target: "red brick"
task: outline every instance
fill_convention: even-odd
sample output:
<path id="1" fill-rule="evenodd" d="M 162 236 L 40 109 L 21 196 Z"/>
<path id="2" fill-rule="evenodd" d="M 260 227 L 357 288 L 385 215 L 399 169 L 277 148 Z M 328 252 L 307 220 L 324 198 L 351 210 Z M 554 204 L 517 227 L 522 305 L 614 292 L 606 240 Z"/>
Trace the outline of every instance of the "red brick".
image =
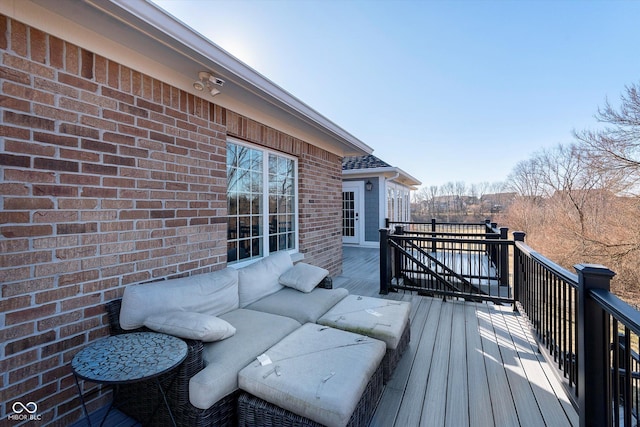
<path id="1" fill-rule="evenodd" d="M 77 112 L 83 115 L 88 115 L 97 116 L 100 114 L 100 110 L 99 106 L 96 106 L 89 103 L 83 102 L 73 98 L 61 97 L 58 102 L 60 108 L 66 110 Z M 91 123 L 87 125 L 91 127 Z"/>
<path id="2" fill-rule="evenodd" d="M 99 139 L 99 130 L 77 125 L 75 125 L 68 123 L 61 123 L 60 126 L 60 132 L 64 134 L 68 134 L 75 135 L 82 137 L 95 139 Z"/>
<path id="3" fill-rule="evenodd" d="M 27 252 L 7 254 L 0 254 L 0 265 L 28 266 L 29 265 L 38 264 L 47 262 L 51 262 L 52 258 L 50 251 L 31 251 Z M 0 300 L 0 307 L 4 303 Z"/>
<path id="4" fill-rule="evenodd" d="M 78 47 L 71 44 L 65 41 L 65 70 L 73 75 L 77 75 L 79 70 L 79 56 Z"/>
<path id="5" fill-rule="evenodd" d="M 54 185 L 46 185 L 38 184 L 33 186 L 33 196 L 44 196 L 67 197 L 77 197 L 78 193 L 78 189 L 72 186 Z"/>
<path id="6" fill-rule="evenodd" d="M 55 175 L 51 172 L 43 172 L 28 170 L 17 170 L 5 169 L 4 174 L 5 181 L 25 182 L 34 183 L 48 183 L 55 182 Z"/>
<path id="7" fill-rule="evenodd" d="M 82 150 L 72 150 L 61 148 L 59 152 L 62 159 L 69 160 L 76 160 L 84 162 L 100 162 L 100 156 L 98 153 Z"/>
<path id="8" fill-rule="evenodd" d="M 60 338 L 64 338 L 88 331 L 100 326 L 100 319 L 94 317 L 94 318 L 84 320 L 76 323 L 63 325 L 60 329 Z"/>
<path id="9" fill-rule="evenodd" d="M 46 34 L 41 31 L 34 28 L 30 28 L 29 36 L 30 40 L 30 51 L 32 60 L 41 63 L 46 63 L 47 55 L 47 38 Z"/>
<path id="10" fill-rule="evenodd" d="M 53 209 L 54 207 L 53 201 L 47 198 L 35 197 L 29 198 L 5 198 L 4 203 L 4 209 L 9 210 L 23 210 L 46 209 Z"/>
<path id="11" fill-rule="evenodd" d="M 30 337 L 11 342 L 5 345 L 5 354 L 10 356 L 16 353 L 54 341 L 56 338 L 56 333 L 53 331 L 49 331 L 47 332 L 41 333 L 35 336 Z"/>
<path id="12" fill-rule="evenodd" d="M 38 291 L 47 289 L 51 289 L 54 285 L 54 278 L 47 278 L 45 279 L 30 280 L 13 284 L 7 284 L 3 285 L 1 289 L 3 298 L 7 298 L 13 296 L 27 294 Z"/>
<path id="13" fill-rule="evenodd" d="M 81 265 L 80 261 L 76 260 L 70 261 L 65 261 L 53 263 L 36 265 L 34 273 L 35 277 L 41 277 L 52 276 L 70 272 L 71 271 L 77 271 L 81 269 Z"/>
<path id="14" fill-rule="evenodd" d="M 98 199 L 78 199 L 72 198 L 74 199 L 58 199 L 58 207 L 61 209 L 94 210 L 98 205 Z"/>
<path id="15" fill-rule="evenodd" d="M 118 175 L 118 168 L 115 166 L 108 166 L 100 164 L 86 163 L 82 163 L 82 172 L 88 174 L 112 175 Z"/>
<path id="16" fill-rule="evenodd" d="M 11 24 L 11 49 L 17 54 L 23 57 L 26 57 L 28 49 L 27 36 L 27 29 L 26 25 L 12 19 Z"/>
<path id="17" fill-rule="evenodd" d="M 30 216 L 28 212 L 20 212 L 0 211 L 0 224 L 19 223 L 28 223 L 30 220 Z"/>
<path id="18" fill-rule="evenodd" d="M 99 186 L 101 181 L 101 176 L 92 176 L 94 175 L 89 176 L 80 174 L 60 174 L 60 183 L 68 185 L 82 185 Z"/>
<path id="19" fill-rule="evenodd" d="M 106 187 L 130 188 L 134 188 L 136 185 L 136 181 L 132 179 L 120 178 L 109 178 L 105 177 L 102 184 Z"/>
<path id="20" fill-rule="evenodd" d="M 30 129 L 19 128 L 17 127 L 9 126 L 2 124 L 0 127 L 0 136 L 25 140 L 29 139 L 30 133 Z"/>
<path id="21" fill-rule="evenodd" d="M 9 123 L 31 128 L 44 129 L 50 131 L 55 131 L 55 122 L 51 120 L 39 117 L 26 114 L 21 114 L 15 113 L 11 111 L 4 111 L 3 119 L 5 123 Z"/>
<path id="22" fill-rule="evenodd" d="M 83 314 L 81 310 L 78 310 L 70 312 L 64 313 L 42 319 L 37 322 L 37 331 L 44 331 L 56 328 L 62 325 L 77 321 L 82 319 Z M 69 288 L 74 288 L 77 294 L 77 285 Z M 45 299 L 51 299 L 49 296 Z"/>
<path id="23" fill-rule="evenodd" d="M 55 156 L 55 147 L 34 143 L 35 142 L 17 141 L 10 140 L 5 142 L 5 151 L 10 152 L 21 154 L 44 156 L 52 157 Z"/>
<path id="24" fill-rule="evenodd" d="M 82 246 L 80 247 L 71 248 L 63 249 L 57 249 L 55 253 L 56 258 L 62 260 L 91 257 L 97 255 L 97 246 Z"/>
<path id="25" fill-rule="evenodd" d="M 35 332 L 34 328 L 35 324 L 33 321 L 28 323 L 24 323 L 8 328 L 4 328 L 0 330 L 0 342 L 6 342 L 13 341 L 26 336 L 31 335 Z"/>
<path id="26" fill-rule="evenodd" d="M 114 122 L 105 120 L 99 118 L 86 115 L 82 115 L 80 121 L 80 123 L 86 126 L 103 129 L 104 130 L 116 130 L 117 126 Z"/>
<path id="27" fill-rule="evenodd" d="M 84 197 L 108 198 L 112 198 L 112 199 L 117 197 L 117 190 L 115 189 L 95 187 L 83 187 L 82 190 L 81 196 Z"/>
<path id="28" fill-rule="evenodd" d="M 31 107 L 30 101 L 25 100 L 11 97 L 2 95 L 0 95 L 0 107 L 13 110 L 18 110 L 24 112 L 29 112 Z"/>
<path id="29" fill-rule="evenodd" d="M 47 357 L 56 354 L 58 354 L 67 349 L 77 347 L 85 343 L 84 335 L 79 335 L 63 340 L 59 340 L 49 345 L 42 348 L 42 357 Z M 68 366 L 64 368 L 69 370 Z"/>
<path id="30" fill-rule="evenodd" d="M 81 145 L 82 149 L 87 150 L 102 152 L 115 153 L 117 152 L 117 146 L 113 144 L 106 143 L 99 141 L 88 139 L 81 139 Z"/>
<path id="31" fill-rule="evenodd" d="M 97 223 L 77 223 L 57 224 L 56 229 L 56 234 L 59 235 L 71 234 L 90 233 L 96 232 L 98 229 Z"/>
<path id="32" fill-rule="evenodd" d="M 84 49 L 81 49 L 80 57 L 81 59 L 81 71 L 80 73 L 82 77 L 89 80 L 93 79 L 94 55 L 93 53 Z"/>
<path id="33" fill-rule="evenodd" d="M 83 283 L 82 288 L 84 293 L 93 293 L 100 292 L 120 286 L 120 277 L 111 277 L 113 278 L 101 280 L 93 282 Z M 100 315 L 104 314 L 104 307 L 98 306 L 90 309 L 85 310 L 84 317 L 88 317 L 90 312 L 96 312 L 92 315 Z"/>
<path id="34" fill-rule="evenodd" d="M 64 42 L 60 39 L 56 37 L 49 35 L 49 51 L 50 65 L 58 69 L 62 69 L 64 65 L 63 50 L 64 52 Z"/>
<path id="35" fill-rule="evenodd" d="M 15 370 L 10 373 L 9 382 L 17 382 L 27 376 L 32 375 L 38 375 L 43 372 L 49 370 L 58 366 L 59 362 L 58 358 L 54 357 L 38 361 L 35 363 L 31 364 L 19 369 Z"/>
<path id="36" fill-rule="evenodd" d="M 44 305 L 21 310 L 8 313 L 5 314 L 5 323 L 8 325 L 12 325 L 22 323 L 39 319 L 54 314 L 56 310 L 56 303 Z"/>
<path id="37" fill-rule="evenodd" d="M 58 73 L 58 81 L 63 84 L 69 85 L 73 87 L 91 92 L 96 92 L 99 86 L 93 82 L 74 75 L 63 73 Z"/>
<path id="38" fill-rule="evenodd" d="M 38 157 L 34 159 L 34 168 L 38 169 L 42 169 L 55 171 L 78 172 L 79 170 L 79 166 L 78 162 L 67 161 L 48 158 L 42 158 Z"/>
<path id="39" fill-rule="evenodd" d="M 51 225 L 32 225 L 28 226 L 10 226 L 0 227 L 0 233 L 6 238 L 28 237 L 39 236 L 51 235 L 53 230 Z"/>
<path id="40" fill-rule="evenodd" d="M 10 154 L 0 153 L 0 165 L 16 167 L 29 168 L 31 165 L 31 158 L 27 156 L 21 156 Z"/>
<path id="41" fill-rule="evenodd" d="M 0 49 L 6 50 L 8 46 L 8 41 L 7 37 L 8 31 L 8 22 L 9 18 L 5 16 L 1 15 L 0 16 Z"/>
<path id="42" fill-rule="evenodd" d="M 70 147 L 78 147 L 79 143 L 79 139 L 76 137 L 59 135 L 40 132 L 34 132 L 33 137 L 34 141 L 42 142 L 55 145 Z"/>
<path id="43" fill-rule="evenodd" d="M 58 282 L 59 286 L 65 286 L 73 284 L 81 284 L 92 280 L 96 280 L 99 276 L 98 270 L 85 270 L 77 272 L 61 275 Z"/>
<path id="44" fill-rule="evenodd" d="M 0 312 L 7 312 L 25 308 L 30 306 L 31 302 L 31 298 L 29 295 L 20 296 L 11 298 L 5 298 L 0 301 Z"/>
<path id="45" fill-rule="evenodd" d="M 73 298 L 63 300 L 60 302 L 61 310 L 66 311 L 73 310 L 78 308 L 82 308 L 99 304 L 101 301 L 101 295 L 97 293 L 95 294 L 83 295 Z"/>

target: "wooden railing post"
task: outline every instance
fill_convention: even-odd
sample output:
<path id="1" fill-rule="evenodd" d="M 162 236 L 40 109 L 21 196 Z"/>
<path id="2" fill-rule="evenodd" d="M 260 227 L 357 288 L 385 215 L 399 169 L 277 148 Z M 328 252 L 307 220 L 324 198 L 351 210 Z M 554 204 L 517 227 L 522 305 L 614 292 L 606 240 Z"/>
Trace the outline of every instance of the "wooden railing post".
<path id="1" fill-rule="evenodd" d="M 610 374 L 609 361 L 610 344 L 609 329 L 609 317 L 597 302 L 591 298 L 590 293 L 592 289 L 610 290 L 610 281 L 615 273 L 603 266 L 586 264 L 580 264 L 575 266 L 578 276 L 578 303 L 577 344 L 578 376 L 577 385 L 580 427 L 595 426 L 609 426 L 611 420 L 610 383 L 609 378 Z"/>
<path id="2" fill-rule="evenodd" d="M 389 230 L 385 228 L 379 230 L 379 237 L 380 255 L 379 259 L 380 265 L 380 289 L 379 294 L 385 295 L 389 293 L 390 273 L 389 268 L 390 264 L 389 259 L 390 256 L 389 251 L 388 238 Z"/>
<path id="3" fill-rule="evenodd" d="M 517 309 L 516 302 L 521 302 L 520 297 L 521 283 L 524 278 L 522 265 L 520 263 L 519 249 L 517 245 L 514 245 L 513 257 L 514 281 L 514 309 Z M 520 242 L 524 243 L 525 239 L 526 233 L 519 231 L 513 232 L 514 242 Z"/>

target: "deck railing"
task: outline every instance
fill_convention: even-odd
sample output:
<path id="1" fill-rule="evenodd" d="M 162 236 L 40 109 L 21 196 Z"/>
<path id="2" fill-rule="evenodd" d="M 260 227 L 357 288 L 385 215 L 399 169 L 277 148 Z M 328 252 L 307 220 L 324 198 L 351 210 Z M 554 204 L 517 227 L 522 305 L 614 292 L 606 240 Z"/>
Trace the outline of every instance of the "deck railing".
<path id="1" fill-rule="evenodd" d="M 381 230 L 381 262 L 386 262 L 391 268 L 381 268 L 381 274 L 389 275 L 380 282 L 394 288 L 412 290 L 428 295 L 436 295 L 513 303 L 513 285 L 509 257 L 509 250 L 513 245 L 513 241 L 507 239 L 508 228 L 497 229 L 495 224 L 486 223 L 470 224 L 438 223 L 434 220 L 429 223 L 386 222 L 394 228 L 392 232 L 386 229 Z"/>
<path id="2" fill-rule="evenodd" d="M 575 265 L 576 273 L 568 271 L 535 251 L 524 243 L 525 233 L 515 232 L 513 240 L 508 240 L 506 228 L 498 229 L 496 224 L 439 224 L 434 221 L 430 223 L 386 223 L 394 229 L 380 229 L 381 294 L 400 289 L 447 298 L 451 297 L 513 304 L 529 321 L 544 355 L 555 368 L 568 394 L 579 413 L 581 426 L 626 426 L 637 425 L 640 404 L 640 312 L 610 292 L 610 280 L 615 274 L 604 266 L 584 264 Z M 473 269 L 486 263 L 492 267 L 486 274 Z M 488 286 L 482 287 L 482 280 L 487 280 Z M 460 264 L 460 259 L 465 259 L 466 267 Z"/>

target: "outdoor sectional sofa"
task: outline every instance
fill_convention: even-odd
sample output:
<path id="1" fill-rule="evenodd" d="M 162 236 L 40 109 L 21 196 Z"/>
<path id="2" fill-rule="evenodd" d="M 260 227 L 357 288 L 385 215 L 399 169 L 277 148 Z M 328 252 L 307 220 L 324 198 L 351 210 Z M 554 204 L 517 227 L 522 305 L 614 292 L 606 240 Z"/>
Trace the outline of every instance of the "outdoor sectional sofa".
<path id="1" fill-rule="evenodd" d="M 332 289 L 327 270 L 301 263 L 294 265 L 288 253 L 278 252 L 246 267 L 235 269 L 230 267 L 216 272 L 127 287 L 121 300 L 111 301 L 107 306 L 112 335 L 143 330 L 151 330 L 181 337 L 187 342 L 189 350 L 187 358 L 174 375 L 169 375 L 162 381 L 167 385 L 169 402 L 178 425 L 199 426 L 212 426 L 237 425 L 238 398 L 240 394 L 238 375 L 242 369 L 255 362 L 256 358 L 305 325 L 314 323 L 349 294 L 345 289 Z M 156 389 L 145 383 L 137 383 L 121 387 L 117 394 L 117 403 L 126 413 L 139 419 L 152 419 L 152 423 L 159 425 L 170 423 L 168 416 L 157 403 L 161 397 Z M 358 418 L 365 424 L 382 390 L 382 363 L 380 369 L 370 375 L 373 385 L 365 382 L 366 392 L 361 392 L 363 401 L 358 403 Z M 405 349 L 409 337 L 405 332 L 403 345 L 394 352 L 395 357 Z"/>

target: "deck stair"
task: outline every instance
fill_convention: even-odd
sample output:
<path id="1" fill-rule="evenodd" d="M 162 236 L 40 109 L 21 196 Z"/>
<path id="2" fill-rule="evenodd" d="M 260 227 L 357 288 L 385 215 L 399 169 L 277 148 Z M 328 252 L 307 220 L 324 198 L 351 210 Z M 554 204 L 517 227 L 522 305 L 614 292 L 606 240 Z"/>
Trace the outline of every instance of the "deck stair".
<path id="1" fill-rule="evenodd" d="M 492 283 L 497 284 L 498 280 L 495 266 L 487 259 L 484 266 L 479 262 L 472 262 L 472 258 L 466 257 L 462 254 L 447 254 L 443 252 L 432 252 L 427 250 L 410 240 L 405 240 L 401 243 L 390 240 L 389 244 L 397 250 L 396 254 L 401 257 L 403 266 L 400 277 L 396 277 L 395 285 L 419 289 L 423 294 L 432 295 L 438 290 L 445 290 L 458 293 L 469 294 L 495 295 L 491 286 L 485 286 Z"/>

